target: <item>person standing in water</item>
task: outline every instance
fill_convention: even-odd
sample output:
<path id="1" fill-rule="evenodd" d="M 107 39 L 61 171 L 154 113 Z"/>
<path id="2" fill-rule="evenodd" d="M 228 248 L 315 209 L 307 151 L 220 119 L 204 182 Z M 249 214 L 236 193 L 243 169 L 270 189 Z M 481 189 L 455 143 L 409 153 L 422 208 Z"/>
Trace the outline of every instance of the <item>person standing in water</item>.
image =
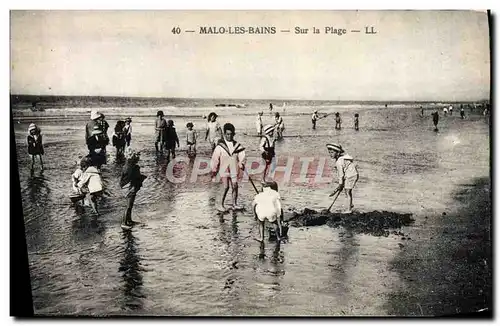
<path id="1" fill-rule="evenodd" d="M 318 113 L 318 112 L 316 109 L 313 113 L 312 118 L 311 116 L 312 125 L 312 129 L 315 130 L 316 128 L 316 123 L 319 118 Z"/>
<path id="2" fill-rule="evenodd" d="M 125 121 L 124 131 L 125 133 L 126 146 L 129 147 L 130 147 L 131 138 L 132 128 L 131 124 L 132 120 L 130 117 L 127 117 Z"/>
<path id="3" fill-rule="evenodd" d="M 263 180 L 265 181 L 270 166 L 275 156 L 275 139 L 273 135 L 275 127 L 272 125 L 266 125 L 264 129 L 264 134 L 261 138 L 259 148 L 261 155 L 265 162 L 265 168 L 263 174 Z"/>
<path id="4" fill-rule="evenodd" d="M 285 129 L 284 123 L 283 119 L 277 111 L 275 114 L 275 125 L 276 135 L 277 139 L 282 139 L 283 137 L 283 132 Z"/>
<path id="5" fill-rule="evenodd" d="M 262 136 L 262 127 L 263 129 L 262 121 L 262 117 L 263 113 L 264 112 L 260 111 L 256 119 L 256 127 L 258 136 Z"/>
<path id="6" fill-rule="evenodd" d="M 208 138 L 208 140 L 211 146 L 212 152 L 213 153 L 219 141 L 223 138 L 222 134 L 222 130 L 219 123 L 216 120 L 218 116 L 215 112 L 211 112 L 208 116 L 208 120 L 205 138 L 205 142 Z"/>
<path id="7" fill-rule="evenodd" d="M 335 128 L 336 129 L 340 130 L 341 128 L 341 119 L 340 114 L 341 113 L 337 112 L 335 114 L 335 119 L 336 123 Z"/>
<path id="8" fill-rule="evenodd" d="M 437 124 L 438 126 L 439 118 L 439 114 L 437 109 L 435 109 L 435 110 L 432 114 L 433 119 L 433 123 L 435 127 L 434 131 L 438 131 Z"/>
<path id="9" fill-rule="evenodd" d="M 186 137 L 187 151 L 188 156 L 194 156 L 196 155 L 196 151 L 197 133 L 193 128 L 194 128 L 194 124 L 192 122 L 188 122 L 186 126 L 188 129 L 186 133 Z"/>
<path id="10" fill-rule="evenodd" d="M 246 158 L 245 149 L 241 144 L 234 140 L 235 128 L 231 123 L 226 123 L 223 128 L 224 132 L 224 137 L 218 141 L 217 145 L 212 155 L 210 167 L 212 172 L 212 178 L 214 178 L 218 173 L 224 185 L 223 193 L 220 205 L 216 208 L 222 212 L 226 212 L 227 210 L 224 205 L 225 200 L 230 187 L 232 188 L 233 209 L 238 211 L 242 207 L 237 205 L 238 193 L 238 181 L 244 169 L 244 163 Z"/>
<path id="11" fill-rule="evenodd" d="M 460 111 L 461 119 L 465 119 L 465 111 L 463 107 L 464 106 L 461 106 Z"/>
<path id="12" fill-rule="evenodd" d="M 360 114 L 356 113 L 354 115 L 354 128 L 357 132 L 359 129 L 359 115 Z"/>
<path id="13" fill-rule="evenodd" d="M 273 110 L 273 105 L 271 102 L 269 105 L 269 110 L 271 114 Z"/>
<path id="14" fill-rule="evenodd" d="M 124 229 L 130 229 L 135 222 L 131 219 L 133 204 L 134 206 L 135 199 L 138 192 L 141 188 L 146 177 L 147 176 L 142 175 L 138 163 L 140 159 L 140 153 L 135 151 L 129 147 L 126 152 L 126 158 L 127 160 L 122 172 L 120 180 L 120 186 L 124 191 L 125 196 L 127 199 L 127 207 L 125 212 L 122 218 L 121 227 Z"/>
<path id="15" fill-rule="evenodd" d="M 165 144 L 166 138 L 165 140 L 165 135 L 167 126 L 167 122 L 164 118 L 164 114 L 162 110 L 157 111 L 157 118 L 155 121 L 155 145 L 156 153 L 163 153 L 163 148 Z"/>
<path id="16" fill-rule="evenodd" d="M 453 108 L 453 107 L 451 104 L 449 107 L 449 112 L 450 116 L 452 116 Z"/>
<path id="17" fill-rule="evenodd" d="M 44 154 L 44 149 L 42 139 L 41 131 L 36 124 L 32 123 L 29 125 L 27 138 L 28 154 L 31 156 L 32 160 L 31 168 L 31 172 L 35 171 L 34 170 L 35 157 L 39 157 L 42 172 L 44 170 L 42 157 Z"/>
<path id="18" fill-rule="evenodd" d="M 167 152 L 167 159 L 170 159 L 170 155 L 172 155 L 172 159 L 175 159 L 176 155 L 175 151 L 176 145 L 180 147 L 178 135 L 177 135 L 173 120 L 168 120 L 167 123 L 165 142 L 165 144 Z"/>

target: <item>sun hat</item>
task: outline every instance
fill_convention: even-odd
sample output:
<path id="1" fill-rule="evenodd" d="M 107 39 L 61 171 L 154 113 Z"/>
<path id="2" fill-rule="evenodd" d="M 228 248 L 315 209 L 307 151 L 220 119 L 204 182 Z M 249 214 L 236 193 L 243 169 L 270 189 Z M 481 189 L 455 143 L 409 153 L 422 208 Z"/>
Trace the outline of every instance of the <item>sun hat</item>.
<path id="1" fill-rule="evenodd" d="M 102 115 L 101 113 L 96 110 L 92 110 L 91 113 L 91 120 L 95 120 L 101 117 Z"/>
<path id="2" fill-rule="evenodd" d="M 332 150 L 339 153 L 343 153 L 345 151 L 342 148 L 342 146 L 338 144 L 329 143 L 329 144 L 326 145 L 326 146 L 328 150 Z"/>
<path id="3" fill-rule="evenodd" d="M 272 125 L 266 125 L 264 128 L 264 132 L 265 134 L 269 134 L 274 131 L 275 127 Z"/>
<path id="4" fill-rule="evenodd" d="M 317 113 L 318 111 L 319 110 L 315 110 L 314 113 Z"/>
<path id="5" fill-rule="evenodd" d="M 28 128 L 29 133 L 31 130 L 36 130 L 37 128 L 36 124 L 32 123 L 31 123 Z"/>

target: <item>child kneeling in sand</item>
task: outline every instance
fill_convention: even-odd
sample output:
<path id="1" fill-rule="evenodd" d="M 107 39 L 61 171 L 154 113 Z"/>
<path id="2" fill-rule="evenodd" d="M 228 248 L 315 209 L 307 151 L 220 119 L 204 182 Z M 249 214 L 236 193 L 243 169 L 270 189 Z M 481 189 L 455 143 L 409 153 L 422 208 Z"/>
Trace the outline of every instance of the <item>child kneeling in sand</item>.
<path id="1" fill-rule="evenodd" d="M 127 199 L 127 206 L 126 211 L 122 219 L 121 227 L 124 229 L 129 229 L 133 226 L 134 222 L 131 218 L 132 210 L 137 192 L 140 190 L 146 177 L 140 173 L 140 168 L 137 163 L 139 162 L 140 157 L 140 153 L 136 152 L 130 147 L 126 151 L 126 158 L 127 160 L 122 172 L 120 182 L 120 187 L 125 190 L 125 195 Z"/>
<path id="2" fill-rule="evenodd" d="M 338 185 L 334 191 L 330 196 L 331 197 L 335 195 L 345 189 L 345 193 L 349 199 L 349 209 L 344 213 L 352 213 L 353 205 L 352 189 L 353 189 L 359 178 L 359 175 L 356 164 L 353 161 L 353 157 L 345 153 L 341 146 L 337 144 L 327 144 L 326 146 L 328 150 L 330 155 L 335 161 L 335 165 L 337 173 Z"/>
<path id="3" fill-rule="evenodd" d="M 245 153 L 245 148 L 239 143 L 233 139 L 235 132 L 235 127 L 230 123 L 226 123 L 223 128 L 224 135 L 224 139 L 220 140 L 217 144 L 212 155 L 211 163 L 212 177 L 215 177 L 218 172 L 221 177 L 225 187 L 220 205 L 217 209 L 222 212 L 227 211 L 224 204 L 230 185 L 232 189 L 233 207 L 234 211 L 243 208 L 237 205 L 238 191 L 238 179 L 241 175 L 244 169 Z"/>
<path id="4" fill-rule="evenodd" d="M 278 186 L 276 182 L 269 182 L 263 183 L 263 191 L 255 196 L 252 204 L 255 217 L 260 221 L 259 230 L 259 237 L 258 241 L 263 242 L 264 240 L 264 228 L 266 219 L 271 223 L 273 223 L 277 239 L 279 243 L 283 234 L 282 229 L 283 212 L 281 204 L 281 198 L 278 192 Z"/>
<path id="5" fill-rule="evenodd" d="M 77 185 L 77 187 L 81 193 L 88 193 L 90 196 L 90 204 L 93 210 L 97 214 L 99 214 L 97 208 L 97 199 L 102 195 L 103 189 L 103 184 L 101 176 L 96 166 L 93 165 L 93 160 L 89 157 L 84 158 L 85 162 L 81 166 L 86 168 L 82 175 L 80 180 Z"/>

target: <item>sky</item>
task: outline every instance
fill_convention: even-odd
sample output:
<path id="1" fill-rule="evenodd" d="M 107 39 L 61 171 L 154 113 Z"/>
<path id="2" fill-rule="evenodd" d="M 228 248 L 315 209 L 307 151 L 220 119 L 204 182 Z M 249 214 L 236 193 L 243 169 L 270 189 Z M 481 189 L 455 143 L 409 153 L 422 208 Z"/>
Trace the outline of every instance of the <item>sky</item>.
<path id="1" fill-rule="evenodd" d="M 460 11 L 93 11 L 11 11 L 11 94 L 218 98 L 272 99 L 417 101 L 472 101 L 490 98 L 490 64 L 488 20 L 485 12 Z M 199 35 L 200 26 L 233 27 L 275 26 L 277 33 L 268 35 Z M 347 29 L 347 35 L 324 34 L 327 26 Z M 294 34 L 294 27 L 309 28 L 308 34 Z M 364 34 L 366 26 L 373 27 L 377 34 Z M 179 35 L 171 33 L 174 26 L 183 30 Z M 320 34 L 312 34 L 312 27 L 320 29 Z M 350 30 L 362 30 L 356 34 Z M 185 30 L 196 30 L 186 34 Z"/>

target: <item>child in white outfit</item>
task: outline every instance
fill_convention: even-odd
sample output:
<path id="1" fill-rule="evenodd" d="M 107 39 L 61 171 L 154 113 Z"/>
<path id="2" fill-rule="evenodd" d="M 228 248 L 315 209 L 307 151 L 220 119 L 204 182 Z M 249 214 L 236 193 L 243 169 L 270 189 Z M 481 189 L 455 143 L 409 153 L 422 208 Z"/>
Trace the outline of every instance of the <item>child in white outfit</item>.
<path id="1" fill-rule="evenodd" d="M 273 181 L 274 182 L 268 182 L 263 184 L 263 191 L 255 196 L 252 204 L 255 217 L 260 221 L 259 230 L 260 239 L 257 240 L 263 243 L 264 237 L 264 226 L 266 218 L 271 223 L 273 223 L 278 242 L 281 240 L 282 232 L 282 228 L 283 212 L 281 202 L 281 198 L 278 192 L 278 188 L 277 183 Z"/>

